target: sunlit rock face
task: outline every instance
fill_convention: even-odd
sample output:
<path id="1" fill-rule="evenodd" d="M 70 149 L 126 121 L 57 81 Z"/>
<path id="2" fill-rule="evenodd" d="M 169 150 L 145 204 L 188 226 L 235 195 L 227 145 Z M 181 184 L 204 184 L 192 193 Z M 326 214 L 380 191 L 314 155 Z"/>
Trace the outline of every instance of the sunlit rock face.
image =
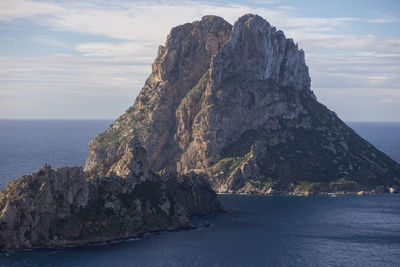
<path id="1" fill-rule="evenodd" d="M 244 15 L 232 26 L 221 18 L 207 15 L 202 20 L 175 27 L 168 36 L 165 46 L 160 46 L 158 55 L 153 64 L 153 70 L 132 107 L 111 125 L 107 131 L 93 139 L 89 144 L 90 154 L 86 163 L 86 170 L 90 171 L 100 163 L 122 153 L 136 143 L 140 143 L 148 151 L 146 159 L 152 171 L 175 171 L 179 174 L 194 172 L 205 174 L 217 192 L 260 193 L 286 193 L 353 192 L 361 190 L 382 192 L 391 187 L 397 188 L 400 183 L 400 166 L 360 137 L 331 111 L 317 101 L 311 89 L 311 81 L 302 50 L 282 32 L 257 15 Z"/>

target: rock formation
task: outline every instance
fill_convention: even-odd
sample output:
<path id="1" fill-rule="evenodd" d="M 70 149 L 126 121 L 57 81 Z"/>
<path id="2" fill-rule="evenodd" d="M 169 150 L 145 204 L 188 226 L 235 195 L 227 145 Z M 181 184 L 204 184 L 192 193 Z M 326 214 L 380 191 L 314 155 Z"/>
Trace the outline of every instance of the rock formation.
<path id="1" fill-rule="evenodd" d="M 0 193 L 0 250 L 18 250 L 36 247 L 48 247 L 85 244 L 137 237 L 147 232 L 178 229 L 191 227 L 189 220 L 191 216 L 209 214 L 223 209 L 215 193 L 203 177 L 195 174 L 186 175 L 178 177 L 173 174 L 156 175 L 148 171 L 144 162 L 145 150 L 137 146 L 132 153 L 124 153 L 125 160 L 124 165 L 113 164 L 110 168 L 109 162 L 104 162 L 97 167 L 96 172 L 84 173 L 81 167 L 66 167 L 55 170 L 45 164 L 38 172 L 22 177 L 10 182 Z M 129 161 L 127 155 L 131 157 Z"/>
<path id="2" fill-rule="evenodd" d="M 209 183 L 217 192 L 260 193 L 298 193 L 383 191 L 398 192 L 400 183 L 400 166 L 360 137 L 331 111 L 317 101 L 313 93 L 303 51 L 298 49 L 297 45 L 259 16 L 246 14 L 232 26 L 221 18 L 214 16 L 203 17 L 201 21 L 185 24 L 172 29 L 164 46 L 160 46 L 150 75 L 134 104 L 103 133 L 89 142 L 89 153 L 84 172 L 79 167 L 52 169 L 46 164 L 36 173 L 19 178 L 11 182 L 0 193 L 0 249 L 21 249 L 34 247 L 82 244 L 134 237 L 147 232 L 176 229 L 188 226 L 190 216 L 211 213 L 223 209 Z"/>
<path id="3" fill-rule="evenodd" d="M 336 114 L 318 102 L 311 89 L 310 79 L 303 52 L 292 39 L 287 39 L 282 31 L 277 30 L 261 17 L 254 15 L 246 15 L 238 19 L 233 27 L 219 17 L 207 16 L 200 21 L 176 27 L 171 32 L 165 45 L 160 47 L 149 78 L 132 107 L 104 132 L 89 143 L 90 152 L 85 168 L 89 171 L 97 164 L 124 151 L 132 140 L 139 142 L 149 151 L 148 158 L 153 171 L 170 170 L 183 174 L 193 171 L 206 174 L 216 192 L 263 193 L 310 193 L 327 192 L 388 191 L 389 187 L 398 188 L 400 181 L 400 168 L 398 164 L 364 140 L 338 118 Z"/>

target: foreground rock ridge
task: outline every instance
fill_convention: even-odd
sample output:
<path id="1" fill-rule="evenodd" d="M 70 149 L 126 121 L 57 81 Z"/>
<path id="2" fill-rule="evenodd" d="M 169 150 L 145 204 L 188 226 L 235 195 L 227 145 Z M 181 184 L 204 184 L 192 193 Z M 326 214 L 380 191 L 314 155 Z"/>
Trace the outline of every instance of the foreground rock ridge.
<path id="1" fill-rule="evenodd" d="M 132 169 L 126 176 L 118 176 L 113 170 L 108 176 L 90 175 L 84 173 L 81 167 L 65 167 L 54 170 L 48 165 L 44 165 L 38 172 L 21 177 L 11 182 L 0 192 L 0 250 L 19 250 L 38 247 L 55 247 L 69 245 L 79 245 L 138 237 L 148 232 L 183 229 L 192 227 L 189 220 L 192 215 L 204 215 L 224 210 L 215 193 L 201 175 L 192 174 L 178 177 L 172 174 L 157 175 L 148 173 L 140 166 L 140 161 L 132 160 L 127 166 Z"/>
<path id="2" fill-rule="evenodd" d="M 93 139 L 89 145 L 90 152 L 85 168 L 88 172 L 100 162 L 118 155 L 129 147 L 132 140 L 141 143 L 147 150 L 149 163 L 153 171 L 176 171 L 179 175 L 193 172 L 205 174 L 215 190 L 222 193 L 303 193 L 372 191 L 376 192 L 397 191 L 400 183 L 400 166 L 359 136 L 326 107 L 318 102 L 311 89 L 311 83 L 303 52 L 292 39 L 287 39 L 282 31 L 277 30 L 262 18 L 256 15 L 245 15 L 237 20 L 233 27 L 221 18 L 207 15 L 200 21 L 173 28 L 164 46 L 160 46 L 157 57 L 152 66 L 152 72 L 132 107 L 109 127 L 106 132 Z"/>

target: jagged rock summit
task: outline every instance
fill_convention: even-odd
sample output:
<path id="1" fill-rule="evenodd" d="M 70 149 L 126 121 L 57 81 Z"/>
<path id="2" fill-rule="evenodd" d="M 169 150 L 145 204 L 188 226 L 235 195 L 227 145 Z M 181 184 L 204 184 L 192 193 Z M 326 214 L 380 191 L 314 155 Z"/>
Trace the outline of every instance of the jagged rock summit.
<path id="1" fill-rule="evenodd" d="M 355 192 L 360 190 L 382 192 L 400 185 L 400 168 L 398 164 L 360 137 L 331 111 L 317 101 L 311 89 L 311 83 L 303 52 L 292 39 L 287 39 L 282 31 L 278 31 L 262 18 L 256 15 L 245 15 L 237 20 L 233 27 L 220 17 L 206 16 L 200 21 L 186 24 L 173 28 L 167 39 L 165 46 L 160 46 L 157 57 L 152 66 L 152 72 L 132 107 L 111 125 L 107 131 L 93 139 L 89 145 L 90 153 L 85 166 L 87 171 L 106 159 L 118 156 L 129 147 L 132 140 L 141 143 L 148 151 L 148 161 L 154 171 L 171 170 L 183 174 L 193 172 L 206 174 L 216 192 L 251 193 L 282 193 Z"/>

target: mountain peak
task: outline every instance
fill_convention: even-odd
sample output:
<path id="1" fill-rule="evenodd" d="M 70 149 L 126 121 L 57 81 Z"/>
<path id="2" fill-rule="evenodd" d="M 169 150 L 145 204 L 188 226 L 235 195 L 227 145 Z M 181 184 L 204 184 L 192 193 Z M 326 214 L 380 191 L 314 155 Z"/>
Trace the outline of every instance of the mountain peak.
<path id="1" fill-rule="evenodd" d="M 153 66 L 153 70 L 132 107 L 123 115 L 104 133 L 96 137 L 89 145 L 90 151 L 86 166 L 86 171 L 116 155 L 124 153 L 134 139 L 147 149 L 149 167 L 155 171 L 170 170 L 183 174 L 191 172 L 205 173 L 215 190 L 219 192 L 295 192 L 303 182 L 319 185 L 322 191 L 370 189 L 380 186 L 400 185 L 400 166 L 360 137 L 344 123 L 331 111 L 317 101 L 311 89 L 311 81 L 303 50 L 299 49 L 297 44 L 258 15 L 248 14 L 239 18 L 232 26 L 220 17 L 206 15 L 202 20 L 172 28 L 165 45 L 161 47 Z"/>
<path id="2" fill-rule="evenodd" d="M 287 39 L 282 31 L 278 31 L 265 20 L 261 16 L 249 14 L 238 19 L 233 27 L 232 34 L 230 40 L 221 50 L 219 54 L 214 61 L 215 64 L 222 65 L 216 77 L 220 80 L 227 79 L 231 76 L 238 75 L 246 75 L 249 79 L 264 80 L 270 79 L 282 86 L 288 86 L 298 90 L 309 90 L 311 81 L 305 61 L 303 50 L 298 50 L 298 46 L 294 43 L 292 39 Z M 223 71 L 228 69 L 230 71 Z"/>

